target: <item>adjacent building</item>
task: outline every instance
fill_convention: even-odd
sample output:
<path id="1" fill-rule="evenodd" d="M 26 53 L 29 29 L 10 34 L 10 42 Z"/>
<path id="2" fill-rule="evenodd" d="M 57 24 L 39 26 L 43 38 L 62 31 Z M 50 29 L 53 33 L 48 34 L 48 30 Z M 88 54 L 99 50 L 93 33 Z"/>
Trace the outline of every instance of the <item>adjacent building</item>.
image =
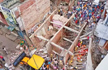
<path id="1" fill-rule="evenodd" d="M 36 26 L 45 19 L 43 17 L 50 12 L 50 0 L 15 0 L 14 1 L 12 0 L 7 1 L 9 0 L 3 0 L 5 1 L 1 1 L 1 7 L 3 7 L 9 9 L 12 13 L 15 19 L 16 19 L 20 26 L 21 30 L 25 30 L 27 34 L 31 33 L 36 30 Z M 1 19 L 0 19 L 4 24 L 8 25 L 8 24 L 4 18 L 3 13 L 2 11 L 0 14 L 1 18 L 0 16 Z"/>
<path id="2" fill-rule="evenodd" d="M 102 15 L 102 19 L 100 19 L 100 20 L 97 24 L 94 34 L 95 35 L 99 38 L 100 38 L 99 45 L 100 47 L 104 47 L 104 49 L 108 50 L 108 42 L 107 44 L 108 36 L 108 4 L 107 6 L 108 1 L 107 1 L 103 12 Z"/>

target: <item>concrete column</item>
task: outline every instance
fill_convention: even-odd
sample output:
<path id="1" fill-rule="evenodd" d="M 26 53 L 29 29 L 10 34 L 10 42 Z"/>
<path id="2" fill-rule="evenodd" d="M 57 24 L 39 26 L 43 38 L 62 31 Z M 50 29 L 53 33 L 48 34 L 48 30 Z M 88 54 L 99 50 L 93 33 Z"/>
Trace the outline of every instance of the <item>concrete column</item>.
<path id="1" fill-rule="evenodd" d="M 103 24 L 105 24 L 105 26 L 108 22 L 108 9 L 107 12 L 105 20 L 104 19 Z"/>
<path id="2" fill-rule="evenodd" d="M 92 38 L 90 38 L 89 41 L 89 46 L 87 58 L 86 70 L 94 70 L 93 67 L 92 61 L 91 52 L 92 42 Z"/>
<path id="3" fill-rule="evenodd" d="M 103 14 L 102 12 L 101 18 L 104 19 L 105 10 L 104 8 Z"/>

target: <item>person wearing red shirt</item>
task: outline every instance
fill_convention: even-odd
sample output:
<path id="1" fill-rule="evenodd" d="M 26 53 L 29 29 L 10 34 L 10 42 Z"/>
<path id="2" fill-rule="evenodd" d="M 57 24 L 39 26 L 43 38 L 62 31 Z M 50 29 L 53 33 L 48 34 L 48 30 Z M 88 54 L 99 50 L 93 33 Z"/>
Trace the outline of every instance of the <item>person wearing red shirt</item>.
<path id="1" fill-rule="evenodd" d="M 102 14 L 103 10 L 103 8 L 101 11 Z"/>
<path id="2" fill-rule="evenodd" d="M 77 25 L 78 21 L 78 20 L 76 20 L 75 22 Z"/>
<path id="3" fill-rule="evenodd" d="M 0 57 L 4 62 L 5 60 L 3 57 L 3 56 L 0 55 Z"/>
<path id="4" fill-rule="evenodd" d="M 99 5 L 97 7 L 99 10 Z"/>
<path id="5" fill-rule="evenodd" d="M 92 12 L 92 15 L 94 15 L 94 12 Z"/>

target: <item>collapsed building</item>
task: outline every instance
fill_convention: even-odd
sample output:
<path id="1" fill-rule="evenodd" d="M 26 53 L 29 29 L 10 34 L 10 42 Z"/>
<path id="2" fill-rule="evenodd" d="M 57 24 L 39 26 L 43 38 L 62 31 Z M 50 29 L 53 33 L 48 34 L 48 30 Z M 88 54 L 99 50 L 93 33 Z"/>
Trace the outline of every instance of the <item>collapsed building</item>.
<path id="1" fill-rule="evenodd" d="M 84 68 L 91 70 L 93 69 L 91 54 L 92 38 L 90 38 L 90 41 L 88 36 L 93 33 L 91 32 L 93 31 L 87 30 L 89 28 L 87 28 L 88 26 L 86 22 L 83 22 L 83 24 L 79 26 L 80 25 L 76 25 L 73 21 L 74 13 L 68 20 L 67 17 L 65 15 L 66 13 L 64 9 L 66 8 L 64 6 L 63 11 L 65 12 L 64 16 L 59 15 L 57 9 L 54 10 L 45 20 L 39 27 L 29 38 L 30 38 L 33 44 L 37 49 L 42 48 L 46 48 L 46 50 L 49 55 L 53 54 L 57 54 L 59 57 L 63 58 L 64 63 L 70 65 L 71 67 L 71 65 L 78 67 L 78 69 L 86 69 Z M 78 47 L 78 44 L 82 42 L 83 44 L 80 45 L 80 47 Z M 90 31 L 89 33 L 87 32 Z"/>
<path id="2" fill-rule="evenodd" d="M 57 15 L 57 10 L 56 10 L 51 13 L 51 14 L 42 24 L 30 37 L 31 40 L 34 45 L 37 49 L 39 48 L 46 47 L 48 54 L 57 54 L 58 56 L 63 58 L 65 64 L 70 63 L 72 61 L 71 65 L 72 64 L 74 64 L 75 67 L 76 65 L 79 69 L 84 68 L 83 64 L 87 61 L 88 51 L 89 45 L 89 41 L 87 37 L 91 32 L 87 33 L 87 30 L 85 33 L 84 29 L 85 30 L 87 26 L 87 24 L 85 21 L 80 27 L 76 25 L 76 24 L 72 22 L 74 15 L 74 13 L 68 20 L 66 17 L 62 16 L 61 17 L 58 13 Z M 84 44 L 80 46 L 84 46 L 85 44 L 85 47 L 77 47 L 77 45 L 81 40 Z M 74 59 L 76 58 L 77 59 L 76 62 L 74 62 L 75 60 L 73 60 L 72 56 L 74 56 Z M 77 58 L 79 57 L 79 61 Z M 81 62 L 80 60 L 81 58 Z M 85 52 L 82 52 L 83 51 Z M 84 54 L 85 53 L 87 54 Z"/>
<path id="3" fill-rule="evenodd" d="M 50 0 L 29 0 L 27 1 L 26 1 L 22 4 L 14 8 L 12 8 L 13 11 L 17 21 L 19 23 L 22 30 L 24 29 L 28 35 L 33 44 L 35 48 L 39 49 L 42 48 L 46 48 L 46 50 L 49 55 L 52 54 L 56 54 L 60 57 L 63 58 L 65 64 L 68 64 L 69 66 L 73 65 L 78 67 L 78 69 L 82 69 L 86 67 L 86 70 L 92 70 L 93 66 L 92 64 L 91 51 L 92 48 L 91 47 L 93 43 L 91 36 L 90 36 L 93 32 L 92 30 L 87 28 L 88 26 L 86 22 L 82 22 L 84 23 L 81 25 L 77 25 L 73 22 L 74 14 L 72 15 L 68 18 L 66 17 L 67 11 L 68 10 L 73 7 L 74 2 L 76 3 L 77 0 L 76 1 L 72 0 L 52 0 L 57 5 L 53 7 L 49 7 L 52 6 L 54 4 L 52 2 L 52 5 L 50 4 Z M 62 6 L 64 14 L 61 14 L 65 16 L 61 16 L 59 13 L 58 15 L 58 10 L 61 6 Z M 107 20 L 107 18 L 105 19 L 106 15 L 105 15 L 107 11 L 104 8 L 104 14 L 103 12 L 104 17 L 103 17 L 106 21 L 104 21 L 106 24 Z M 105 42 L 105 40 L 103 45 L 101 44 L 102 47 L 104 44 L 106 49 L 107 49 L 107 42 Z M 3 19 L 1 18 L 3 23 L 7 24 L 5 20 L 4 22 Z M 103 42 L 103 38 L 102 40 L 100 39 L 100 43 L 98 41 L 99 45 L 101 42 Z M 98 36 L 99 35 L 97 33 L 96 36 Z M 96 50 L 94 49 L 93 49 L 94 51 Z M 57 7 L 58 9 L 56 9 Z M 2 17 L 2 15 L 0 16 Z M 96 44 L 95 46 L 97 46 Z M 51 10 L 53 11 L 50 11 Z M 100 37 L 100 34 L 99 36 Z"/>

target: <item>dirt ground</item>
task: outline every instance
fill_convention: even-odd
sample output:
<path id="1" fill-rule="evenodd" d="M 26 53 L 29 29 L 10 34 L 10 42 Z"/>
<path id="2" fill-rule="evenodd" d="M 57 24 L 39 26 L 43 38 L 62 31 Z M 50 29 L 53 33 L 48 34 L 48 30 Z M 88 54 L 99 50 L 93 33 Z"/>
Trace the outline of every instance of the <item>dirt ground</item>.
<path id="1" fill-rule="evenodd" d="M 6 31 L 8 31 L 8 30 L 5 30 L 6 29 L 2 30 L 0 29 L 0 31 L 2 31 L 2 34 L 0 34 L 0 55 L 4 57 L 5 60 L 5 63 L 7 63 L 9 65 L 9 64 L 12 64 L 12 61 L 11 60 L 12 58 L 16 58 L 16 57 L 12 57 L 15 56 L 14 53 L 17 53 L 19 50 L 16 49 L 17 44 L 18 45 L 18 43 L 16 42 L 18 39 L 16 39 L 16 41 L 13 41 L 8 38 L 5 36 Z M 2 49 L 5 46 L 6 49 L 8 54 L 6 54 L 6 52 Z M 17 69 L 17 68 L 15 70 L 19 70 L 19 68 Z M 4 32 L 5 31 L 5 32 Z M 13 56 L 12 56 L 13 55 Z"/>

